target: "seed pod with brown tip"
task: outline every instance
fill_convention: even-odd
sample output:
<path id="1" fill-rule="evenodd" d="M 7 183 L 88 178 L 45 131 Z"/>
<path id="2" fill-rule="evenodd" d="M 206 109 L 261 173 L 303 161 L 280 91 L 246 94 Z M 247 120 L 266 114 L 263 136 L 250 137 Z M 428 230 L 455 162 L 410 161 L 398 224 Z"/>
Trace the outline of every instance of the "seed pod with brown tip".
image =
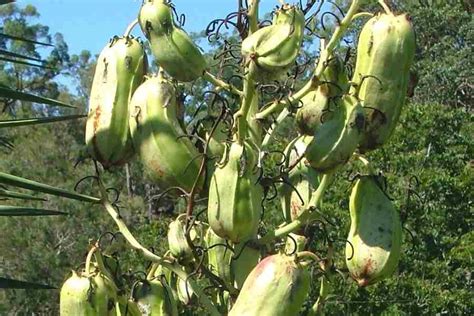
<path id="1" fill-rule="evenodd" d="M 90 97 L 85 140 L 89 154 L 106 168 L 126 163 L 134 154 L 129 131 L 129 103 L 136 88 L 143 82 L 147 67 L 146 55 L 141 43 L 136 39 L 132 37 L 121 38 L 115 37 L 102 51 L 97 60 Z"/>
<path id="2" fill-rule="evenodd" d="M 380 187 L 380 183 L 375 176 L 362 176 L 356 182 L 352 190 L 349 204 L 351 220 L 351 226 L 346 247 L 346 264 L 353 279 L 357 282 L 359 286 L 367 286 L 391 275 L 396 268 L 400 257 L 401 246 L 402 230 L 399 215 L 392 203 Z"/>
<path id="3" fill-rule="evenodd" d="M 355 85 L 353 90 L 358 91 L 358 95 L 361 100 L 366 112 L 366 127 L 358 149 L 363 153 L 380 147 L 389 139 L 398 121 L 407 93 L 411 67 L 415 52 L 415 37 L 412 25 L 407 14 L 398 15 L 388 14 L 379 14 L 368 21 L 364 26 L 360 34 L 357 49 L 357 60 L 352 81 Z"/>

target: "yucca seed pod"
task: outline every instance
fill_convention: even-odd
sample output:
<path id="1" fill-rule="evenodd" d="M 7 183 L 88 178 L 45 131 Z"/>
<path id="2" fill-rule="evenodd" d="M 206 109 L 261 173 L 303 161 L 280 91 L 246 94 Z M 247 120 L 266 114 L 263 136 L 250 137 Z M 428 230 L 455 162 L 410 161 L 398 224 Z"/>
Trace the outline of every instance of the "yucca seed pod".
<path id="1" fill-rule="evenodd" d="M 89 275 L 72 271 L 72 275 L 65 281 L 61 288 L 60 295 L 60 315 L 65 316 L 75 315 L 80 316 L 99 316 L 106 315 L 114 308 L 117 295 L 113 282 L 101 273 L 93 273 Z"/>
<path id="2" fill-rule="evenodd" d="M 167 283 L 158 278 L 150 280 L 141 281 L 134 285 L 132 296 L 137 303 L 142 315 L 153 316 L 177 316 L 178 314 L 177 302 L 172 292 Z"/>
<path id="3" fill-rule="evenodd" d="M 228 153 L 223 159 L 211 177 L 208 202 L 208 218 L 209 224 L 213 231 L 219 236 L 235 243 L 243 242 L 251 239 L 256 236 L 262 210 L 261 202 L 263 198 L 263 188 L 257 183 L 258 175 L 255 170 L 255 166 L 257 161 L 256 150 L 248 144 L 242 145 L 234 141 L 230 146 Z"/>
<path id="4" fill-rule="evenodd" d="M 393 274 L 398 264 L 401 250 L 402 227 L 400 221 L 399 214 L 390 200 L 382 190 L 378 181 L 375 176 L 363 176 L 358 179 L 352 189 L 349 203 L 349 207 L 351 220 L 351 225 L 346 248 L 346 264 L 353 279 L 357 282 L 359 286 L 366 286 L 377 282 Z"/>
<path id="5" fill-rule="evenodd" d="M 264 259 L 255 267 L 246 280 L 235 303 L 228 316 L 238 316 L 242 315 L 251 316 L 287 316 L 298 315 L 310 288 L 310 274 L 309 270 L 296 260 L 294 256 L 287 256 L 283 254 L 270 255 Z"/>
<path id="6" fill-rule="evenodd" d="M 349 88 L 347 72 L 343 63 L 339 57 L 336 56 L 329 58 L 328 64 L 322 74 L 320 79 L 322 83 L 317 87 L 304 96 L 301 100 L 302 106 L 298 108 L 295 119 L 299 132 L 304 135 L 312 136 L 317 128 L 322 124 L 322 118 L 324 113 L 330 110 L 330 107 L 336 103 L 338 98 L 347 93 Z"/>
<path id="7" fill-rule="evenodd" d="M 296 6 L 285 4 L 278 10 L 275 13 L 272 25 L 261 28 L 246 38 L 242 43 L 242 55 L 248 60 L 252 60 L 255 64 L 257 68 L 256 77 L 257 81 L 267 81 L 276 80 L 288 70 L 292 66 L 296 59 L 302 43 L 304 32 L 305 20 L 303 12 Z"/>
<path id="8" fill-rule="evenodd" d="M 307 136 L 302 139 L 307 145 L 305 156 L 310 165 L 319 172 L 328 172 L 342 165 L 348 161 L 356 149 L 361 137 L 365 123 L 364 113 L 359 101 L 354 96 L 348 95 L 344 95 L 338 102 L 337 106 L 327 114 L 327 119 L 324 119 L 322 124 L 315 130 L 314 137 Z"/>
<path id="9" fill-rule="evenodd" d="M 181 263 L 186 263 L 193 259 L 193 255 L 191 247 L 189 246 L 185 236 L 186 230 L 186 224 L 185 222 L 186 214 L 181 214 L 173 221 L 169 225 L 167 236 L 168 240 L 169 249 L 172 256 L 177 259 Z M 197 246 L 200 246 L 203 242 L 203 230 L 202 223 L 194 222 L 193 226 L 189 232 L 191 241 Z"/>
<path id="10" fill-rule="evenodd" d="M 280 201 L 284 217 L 287 222 L 290 222 L 298 218 L 301 213 L 310 200 L 312 192 L 319 186 L 319 176 L 317 171 L 310 166 L 307 160 L 303 157 L 289 172 L 287 179 L 289 183 L 282 183 L 279 187 L 279 191 Z M 302 137 L 297 137 L 299 138 L 291 142 L 284 151 L 287 160 L 285 165 L 287 168 L 295 163 L 299 157 L 304 156 L 307 146 L 304 142 Z"/>
<path id="11" fill-rule="evenodd" d="M 230 265 L 233 254 L 232 250 L 227 247 L 227 243 L 225 239 L 220 237 L 216 234 L 209 228 L 206 233 L 205 237 L 205 241 L 207 248 L 207 263 L 209 270 L 215 274 L 223 280 L 230 285 L 232 284 L 231 269 Z"/>
<path id="12" fill-rule="evenodd" d="M 353 90 L 358 91 L 358 95 L 366 111 L 366 127 L 358 149 L 363 153 L 378 148 L 388 141 L 398 121 L 407 93 L 411 66 L 413 62 L 415 51 L 415 37 L 412 25 L 407 14 L 398 15 L 388 14 L 379 14 L 368 21 L 364 26 L 360 34 L 357 49 L 357 57 L 353 80 L 355 85 Z"/>
<path id="13" fill-rule="evenodd" d="M 202 158 L 192 143 L 186 136 L 176 116 L 176 93 L 173 84 L 161 76 L 151 76 L 135 91 L 130 105 L 131 109 L 130 127 L 133 143 L 140 156 L 146 175 L 159 184 L 165 186 L 178 186 L 188 191 L 192 188 L 199 173 L 199 169 Z M 202 187 L 204 177 L 198 182 L 198 190 Z"/>
<path id="14" fill-rule="evenodd" d="M 179 81 L 186 82 L 192 81 L 203 75 L 207 67 L 207 63 L 203 55 L 200 50 L 185 31 L 178 26 L 174 21 L 170 4 L 166 1 L 162 0 L 145 0 L 142 5 L 139 15 L 139 23 L 142 30 L 146 37 L 150 42 L 152 52 L 158 63 L 170 76 Z"/>
<path id="15" fill-rule="evenodd" d="M 85 141 L 89 154 L 106 168 L 121 165 L 129 161 L 134 154 L 129 131 L 129 104 L 133 93 L 143 81 L 147 68 L 147 58 L 141 43 L 133 37 L 120 38 L 116 37 L 102 50 L 98 58 L 90 95 L 88 115 L 86 126 Z"/>
<path id="16" fill-rule="evenodd" d="M 231 269 L 231 275 L 234 282 L 234 288 L 241 289 L 248 276 L 258 263 L 261 258 L 261 251 L 247 242 L 234 245 L 234 254 L 232 257 L 230 269 Z"/>

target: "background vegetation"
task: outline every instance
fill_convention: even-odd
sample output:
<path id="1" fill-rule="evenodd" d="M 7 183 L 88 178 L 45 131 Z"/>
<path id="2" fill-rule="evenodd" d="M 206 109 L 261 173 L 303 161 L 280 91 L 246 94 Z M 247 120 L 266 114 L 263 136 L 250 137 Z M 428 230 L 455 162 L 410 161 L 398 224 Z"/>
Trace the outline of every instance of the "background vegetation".
<path id="1" fill-rule="evenodd" d="M 326 307 L 329 314 L 469 315 L 474 311 L 472 270 L 474 250 L 473 213 L 474 176 L 473 169 L 473 64 L 472 53 L 474 30 L 472 8 L 464 1 L 420 1 L 393 1 L 398 10 L 410 12 L 416 29 L 418 50 L 415 67 L 418 83 L 414 96 L 406 106 L 400 123 L 390 143 L 381 150 L 374 152 L 370 157 L 388 178 L 389 191 L 402 215 L 405 230 L 403 254 L 397 275 L 382 283 L 363 289 L 358 288 L 349 278 L 336 275 L 333 294 Z M 35 205 L 67 212 L 68 216 L 28 218 L 0 218 L 0 275 L 60 286 L 69 272 L 83 261 L 89 242 L 107 231 L 115 231 L 114 224 L 101 208 L 90 204 L 50 198 L 47 202 Z M 15 52 L 45 59 L 47 69 L 0 62 L 0 84 L 69 102 L 79 107 L 78 113 L 86 113 L 88 95 L 93 73 L 95 57 L 87 50 L 78 55 L 70 55 L 61 34 L 51 34 L 48 27 L 36 23 L 37 11 L 33 6 L 1 6 L 0 32 L 53 43 L 54 47 L 44 56 L 35 45 L 0 37 L 0 49 L 9 49 Z M 34 127 L 24 127 L 6 131 L 0 128 L 0 137 L 13 143 L 13 149 L 0 147 L 0 170 L 72 190 L 78 180 L 94 172 L 91 163 L 74 164 L 83 157 L 84 120 Z M 107 183 L 121 190 L 121 212 L 140 241 L 160 252 L 166 247 L 167 224 L 180 209 L 167 200 L 157 204 L 149 199 L 161 190 L 142 177 L 141 168 L 137 161 L 107 177 Z M 324 211 L 335 224 L 325 228 L 336 242 L 337 259 L 336 266 L 344 272 L 344 241 L 349 228 L 348 203 L 350 178 L 359 170 L 354 166 L 341 174 L 324 204 Z M 58 290 L 0 290 L 0 314 L 55 315 L 58 311 Z M 12 100 L 3 100 L 0 118 L 71 114 L 70 110 L 53 110 L 37 106 L 32 107 Z M 143 270 L 146 263 L 130 252 L 123 252 L 123 272 Z M 273 225 L 281 219 L 280 211 L 274 207 L 267 209 L 266 220 Z M 292 124 L 292 119 L 280 131 L 279 140 L 284 141 Z M 323 249 L 320 230 L 316 229 L 315 249 Z M 84 182 L 77 190 L 88 192 L 88 183 Z M 312 299 L 316 297 L 319 283 L 314 282 Z M 73 84 L 64 85 L 64 77 Z"/>

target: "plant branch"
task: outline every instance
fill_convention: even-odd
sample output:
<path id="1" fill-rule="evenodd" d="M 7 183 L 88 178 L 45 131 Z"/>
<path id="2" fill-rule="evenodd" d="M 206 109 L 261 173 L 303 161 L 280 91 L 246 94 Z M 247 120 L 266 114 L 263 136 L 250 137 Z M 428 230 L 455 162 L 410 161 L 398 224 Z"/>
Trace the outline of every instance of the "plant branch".
<path id="1" fill-rule="evenodd" d="M 248 13 L 249 29 L 249 34 L 251 34 L 258 30 L 258 14 L 259 4 L 259 0 L 252 0 L 252 1 L 250 5 Z"/>
<path id="2" fill-rule="evenodd" d="M 211 73 L 207 71 L 205 71 L 203 77 L 203 79 L 216 86 L 216 87 L 242 97 L 243 96 L 243 92 L 241 91 L 233 85 L 226 82 L 216 77 Z"/>
<path id="3" fill-rule="evenodd" d="M 334 176 L 335 171 L 330 172 L 324 175 L 316 191 L 313 192 L 311 198 L 306 207 L 302 212 L 298 218 L 287 224 L 273 231 L 268 233 L 264 236 L 257 240 L 257 244 L 266 244 L 276 239 L 284 237 L 293 232 L 297 230 L 309 222 L 317 219 L 319 215 L 317 212 L 310 212 L 318 207 L 324 194 L 326 190 L 329 186 Z"/>

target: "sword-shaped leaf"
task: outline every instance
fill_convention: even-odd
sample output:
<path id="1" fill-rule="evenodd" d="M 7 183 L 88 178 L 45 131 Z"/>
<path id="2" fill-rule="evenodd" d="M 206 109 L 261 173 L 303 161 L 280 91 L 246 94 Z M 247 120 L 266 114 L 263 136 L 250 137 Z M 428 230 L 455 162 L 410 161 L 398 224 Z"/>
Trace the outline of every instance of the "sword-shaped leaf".
<path id="1" fill-rule="evenodd" d="M 70 191 L 63 189 L 58 188 L 45 184 L 31 180 L 5 173 L 0 172 L 0 183 L 30 190 L 47 194 L 88 202 L 97 203 L 101 201 L 99 198 Z"/>
<path id="2" fill-rule="evenodd" d="M 27 59 L 28 60 L 40 62 L 44 62 L 39 58 L 33 57 L 17 53 L 11 52 L 6 50 L 0 49 L 0 54 L 17 58 Z"/>
<path id="3" fill-rule="evenodd" d="M 1 56 L 0 57 L 0 61 L 12 62 L 14 63 L 37 67 L 45 69 L 54 69 L 51 67 L 40 64 L 32 63 L 29 62 L 16 59 L 9 58 Z"/>
<path id="4" fill-rule="evenodd" d="M 34 195 L 18 192 L 8 190 L 0 188 L 0 201 L 2 198 L 11 199 L 31 200 L 42 201 L 46 201 L 46 199 L 42 197 L 39 197 Z"/>
<path id="5" fill-rule="evenodd" d="M 15 127 L 31 125 L 44 124 L 61 121 L 77 119 L 86 117 L 86 115 L 71 115 L 69 116 L 48 117 L 42 118 L 29 118 L 25 119 L 7 120 L 0 120 L 0 128 Z"/>
<path id="6" fill-rule="evenodd" d="M 0 277 L 0 288 L 7 289 L 56 289 L 58 288 L 48 285 L 40 284 L 22 281 L 6 278 Z"/>
<path id="7" fill-rule="evenodd" d="M 0 33 L 0 36 L 3 37 L 15 40 L 27 42 L 35 44 L 37 44 L 41 45 L 54 47 L 54 45 L 52 44 L 41 42 L 33 40 L 27 39 L 20 37 L 15 36 L 3 33 Z"/>
<path id="8" fill-rule="evenodd" d="M 56 100 L 48 98 L 37 96 L 32 94 L 11 89 L 1 84 L 0 89 L 0 98 L 5 98 L 16 99 L 24 101 L 28 101 L 38 103 L 64 107 L 71 108 L 76 108 L 76 107 Z"/>
<path id="9" fill-rule="evenodd" d="M 27 207 L 16 206 L 4 205 L 0 205 L 0 216 L 48 216 L 61 215 L 65 215 L 68 213 L 57 211 Z"/>

